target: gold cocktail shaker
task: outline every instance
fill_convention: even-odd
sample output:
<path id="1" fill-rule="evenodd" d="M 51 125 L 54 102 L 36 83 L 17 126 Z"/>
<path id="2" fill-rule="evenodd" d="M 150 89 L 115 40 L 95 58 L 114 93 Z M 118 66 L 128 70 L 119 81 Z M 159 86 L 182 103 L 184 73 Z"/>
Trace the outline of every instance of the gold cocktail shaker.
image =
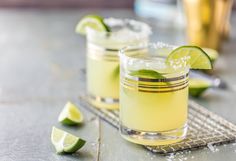
<path id="1" fill-rule="evenodd" d="M 183 2 L 183 7 L 186 15 L 187 29 L 188 40 L 190 44 L 195 45 L 197 45 L 201 47 L 206 47 L 215 49 L 219 49 L 220 47 L 221 41 L 229 36 L 230 23 L 229 20 L 231 12 L 233 1 L 234 0 L 182 0 Z"/>

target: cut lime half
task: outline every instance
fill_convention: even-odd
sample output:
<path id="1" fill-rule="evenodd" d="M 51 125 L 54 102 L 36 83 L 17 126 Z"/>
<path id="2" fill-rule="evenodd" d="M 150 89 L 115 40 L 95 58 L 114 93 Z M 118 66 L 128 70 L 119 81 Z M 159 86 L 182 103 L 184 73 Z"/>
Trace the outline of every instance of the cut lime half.
<path id="1" fill-rule="evenodd" d="M 219 55 L 217 51 L 213 49 L 209 48 L 203 48 L 203 49 L 207 54 L 210 58 L 212 63 L 216 63 L 214 62 L 218 59 Z"/>
<path id="2" fill-rule="evenodd" d="M 203 51 L 200 47 L 194 46 L 182 46 L 177 48 L 170 53 L 167 58 L 167 63 L 171 65 L 173 62 L 180 61 L 182 60 L 183 61 L 179 63 L 181 63 L 189 65 L 191 69 L 212 69 L 212 65 L 210 57 L 206 54 L 204 50 Z"/>
<path id="3" fill-rule="evenodd" d="M 109 27 L 105 24 L 102 17 L 97 15 L 88 15 L 84 17 L 79 21 L 79 23 L 77 25 L 75 30 L 77 34 L 78 33 L 84 35 L 86 35 L 86 28 L 90 28 L 96 31 L 101 32 L 105 31 L 108 32 L 110 31 Z"/>
<path id="4" fill-rule="evenodd" d="M 189 81 L 189 94 L 194 97 L 198 97 L 211 86 L 211 83 L 207 80 L 202 79 L 198 78 L 190 78 Z"/>
<path id="5" fill-rule="evenodd" d="M 76 106 L 77 105 L 75 105 L 70 102 L 68 102 L 63 109 L 60 114 L 58 118 L 58 121 L 64 124 L 69 125 L 76 125 L 82 122 L 83 120 L 83 116 L 82 114 Z"/>
<path id="6" fill-rule="evenodd" d="M 55 148 L 58 154 L 59 153 L 73 153 L 80 149 L 84 145 L 86 141 L 69 133 L 66 132 L 55 127 L 53 127 L 52 130 L 51 137 L 51 141 Z"/>

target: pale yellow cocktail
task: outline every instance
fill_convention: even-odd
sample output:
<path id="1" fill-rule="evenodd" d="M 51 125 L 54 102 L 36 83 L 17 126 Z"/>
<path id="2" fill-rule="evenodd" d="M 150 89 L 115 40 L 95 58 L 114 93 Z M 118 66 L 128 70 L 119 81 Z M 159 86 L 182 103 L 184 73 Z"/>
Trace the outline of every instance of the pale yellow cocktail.
<path id="1" fill-rule="evenodd" d="M 114 55 L 109 56 L 103 51 L 96 51 L 95 47 L 89 46 L 91 44 L 88 44 L 87 59 L 87 88 L 89 95 L 91 103 L 98 107 L 113 109 L 114 109 L 118 108 L 119 94 L 119 61 L 118 57 L 115 52 Z M 98 53 L 101 53 L 105 55 L 103 56 L 99 56 Z"/>
<path id="2" fill-rule="evenodd" d="M 183 67 L 167 65 L 164 57 L 160 57 L 164 53 L 158 53 L 157 51 L 161 52 L 165 50 L 158 50 L 160 48 L 167 48 L 167 46 L 160 46 L 153 44 L 147 47 L 146 45 L 147 51 L 141 51 L 139 50 L 142 48 L 132 48 L 123 50 L 123 54 L 121 54 L 121 72 L 120 95 L 120 119 L 121 127 L 120 125 L 121 135 L 126 139 L 135 143 L 147 145 L 161 145 L 168 144 L 180 141 L 185 137 L 187 130 L 187 118 L 188 96 L 188 73 L 189 69 L 187 67 Z M 140 51 L 137 55 L 133 51 L 135 50 Z"/>
<path id="3" fill-rule="evenodd" d="M 111 28 L 111 32 L 100 32 L 90 29 L 88 29 L 86 34 L 87 38 L 87 89 L 90 102 L 97 107 L 102 108 L 113 109 L 117 109 L 119 106 L 119 60 L 118 53 L 119 49 L 127 45 L 135 45 L 147 42 L 150 32 L 150 27 L 144 23 L 132 20 L 127 20 L 115 19 L 111 18 L 109 19 L 105 19 L 105 23 Z"/>

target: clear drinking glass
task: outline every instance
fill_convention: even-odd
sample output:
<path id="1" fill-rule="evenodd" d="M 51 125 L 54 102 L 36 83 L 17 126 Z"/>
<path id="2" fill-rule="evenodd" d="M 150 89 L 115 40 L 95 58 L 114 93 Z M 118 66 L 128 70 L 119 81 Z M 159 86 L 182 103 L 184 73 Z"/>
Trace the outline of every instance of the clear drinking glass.
<path id="1" fill-rule="evenodd" d="M 189 68 L 186 64 L 186 58 L 182 58 L 168 63 L 166 60 L 166 56 L 175 48 L 172 46 L 166 45 L 162 43 L 150 43 L 144 45 L 124 47 L 120 52 L 120 68 L 121 72 L 120 83 L 120 130 L 122 137 L 129 141 L 139 144 L 148 145 L 162 145 L 174 143 L 180 141 L 185 138 L 187 131 L 187 120 L 188 98 L 188 79 Z"/>
<path id="2" fill-rule="evenodd" d="M 104 108 L 113 109 L 117 109 L 119 106 L 119 58 L 118 53 L 119 49 L 127 45 L 133 45 L 145 42 L 148 42 L 149 36 L 151 32 L 150 28 L 147 24 L 133 20 L 125 19 L 120 19 L 108 18 L 103 21 L 111 28 L 111 32 L 99 32 L 89 28 L 87 30 L 87 90 L 89 99 L 92 104 L 97 107 Z"/>

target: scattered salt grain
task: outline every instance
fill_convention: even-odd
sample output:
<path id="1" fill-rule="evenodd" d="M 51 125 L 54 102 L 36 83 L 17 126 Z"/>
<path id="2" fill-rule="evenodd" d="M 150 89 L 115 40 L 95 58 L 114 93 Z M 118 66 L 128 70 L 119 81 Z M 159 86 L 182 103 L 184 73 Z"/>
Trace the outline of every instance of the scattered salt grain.
<path id="1" fill-rule="evenodd" d="M 208 144 L 207 145 L 207 146 L 211 152 L 215 152 L 219 151 L 218 147 L 217 149 L 216 146 L 214 146 L 210 143 Z"/>

